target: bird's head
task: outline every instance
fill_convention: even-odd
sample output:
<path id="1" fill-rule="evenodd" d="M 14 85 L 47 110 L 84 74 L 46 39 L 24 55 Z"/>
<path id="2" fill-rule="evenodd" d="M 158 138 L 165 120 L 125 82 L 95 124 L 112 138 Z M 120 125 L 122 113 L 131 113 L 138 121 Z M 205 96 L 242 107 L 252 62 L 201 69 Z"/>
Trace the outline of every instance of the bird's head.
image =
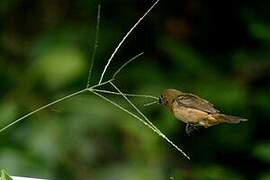
<path id="1" fill-rule="evenodd" d="M 159 98 L 159 102 L 160 104 L 164 104 L 166 106 L 171 109 L 172 104 L 175 99 L 180 95 L 182 94 L 182 92 L 175 89 L 165 89 L 162 93 Z"/>

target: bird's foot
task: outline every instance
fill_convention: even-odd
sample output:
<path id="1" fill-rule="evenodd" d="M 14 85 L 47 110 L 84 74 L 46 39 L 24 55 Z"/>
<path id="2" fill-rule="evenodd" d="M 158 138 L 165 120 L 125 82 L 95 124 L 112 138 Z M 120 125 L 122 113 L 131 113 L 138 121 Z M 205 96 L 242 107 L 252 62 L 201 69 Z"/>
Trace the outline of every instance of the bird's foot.
<path id="1" fill-rule="evenodd" d="M 187 123 L 186 126 L 185 131 L 186 129 L 186 133 L 189 137 L 190 136 L 192 131 L 200 129 L 199 128 L 199 126 L 195 124 Z"/>

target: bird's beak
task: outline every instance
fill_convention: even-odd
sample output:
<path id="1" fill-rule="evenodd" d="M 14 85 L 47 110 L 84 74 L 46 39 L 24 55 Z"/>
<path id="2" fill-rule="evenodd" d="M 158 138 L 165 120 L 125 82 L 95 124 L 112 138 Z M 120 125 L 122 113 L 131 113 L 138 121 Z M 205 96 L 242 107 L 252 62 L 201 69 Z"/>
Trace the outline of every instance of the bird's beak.
<path id="1" fill-rule="evenodd" d="M 161 103 L 162 105 L 162 98 L 160 96 L 158 101 L 160 105 Z"/>

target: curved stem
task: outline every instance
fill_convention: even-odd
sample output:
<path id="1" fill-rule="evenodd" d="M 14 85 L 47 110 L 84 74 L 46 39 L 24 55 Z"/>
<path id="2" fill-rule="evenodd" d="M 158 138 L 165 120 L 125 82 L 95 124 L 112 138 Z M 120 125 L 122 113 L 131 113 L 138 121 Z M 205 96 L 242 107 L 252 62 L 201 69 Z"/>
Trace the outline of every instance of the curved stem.
<path id="1" fill-rule="evenodd" d="M 111 55 L 107 62 L 107 64 L 106 64 L 102 73 L 98 84 L 100 84 L 103 80 L 104 74 L 105 74 L 107 69 L 111 62 L 111 61 L 121 46 L 125 41 L 127 38 L 139 24 L 149 13 L 157 4 L 159 1 L 160 0 L 156 0 L 153 4 L 144 14 L 132 27 L 126 34 L 122 39 Z"/>
<path id="2" fill-rule="evenodd" d="M 116 79 L 115 78 L 120 72 L 123 68 L 136 59 L 142 55 L 143 55 L 143 52 L 140 53 L 130 59 L 125 63 L 113 74 L 112 79 Z"/>

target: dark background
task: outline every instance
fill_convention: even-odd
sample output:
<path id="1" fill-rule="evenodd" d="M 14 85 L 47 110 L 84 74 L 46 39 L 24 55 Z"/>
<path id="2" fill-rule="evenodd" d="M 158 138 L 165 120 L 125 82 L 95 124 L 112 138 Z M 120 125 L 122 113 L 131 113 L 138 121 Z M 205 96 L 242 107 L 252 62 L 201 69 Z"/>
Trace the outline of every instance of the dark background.
<path id="1" fill-rule="evenodd" d="M 224 124 L 194 132 L 191 137 L 185 134 L 184 123 L 177 121 L 167 109 L 160 105 L 143 107 L 143 103 L 150 101 L 142 99 L 132 99 L 154 124 L 186 152 L 191 158 L 190 162 L 166 142 L 138 121 L 99 98 L 89 93 L 77 96 L 40 112 L 0 134 L 0 168 L 6 168 L 10 174 L 15 175 L 41 177 L 55 179 L 108 179 L 112 180 L 125 179 L 131 180 L 150 179 L 160 180 L 167 179 L 255 179 L 270 180 L 270 135 L 269 130 L 270 104 L 270 18 L 269 12 L 270 1 L 243 1 L 161 0 L 159 4 L 131 35 L 121 48 L 113 60 L 105 77 L 107 80 L 125 61 L 142 51 L 146 54 L 122 71 L 115 83 L 124 92 L 159 96 L 163 89 L 174 88 L 187 92 L 191 92 L 209 100 L 225 113 L 249 118 L 249 122 L 233 125 Z M 121 39 L 129 29 L 153 2 L 149 0 L 119 0 L 105 1 L 83 0 L 0 0 L 0 123 L 1 127 L 40 106 L 85 87 L 95 33 L 97 5 L 101 3 L 101 20 L 99 44 L 91 84 L 96 84 L 108 58 Z M 124 100 L 115 96 L 106 96 L 127 107 Z"/>

